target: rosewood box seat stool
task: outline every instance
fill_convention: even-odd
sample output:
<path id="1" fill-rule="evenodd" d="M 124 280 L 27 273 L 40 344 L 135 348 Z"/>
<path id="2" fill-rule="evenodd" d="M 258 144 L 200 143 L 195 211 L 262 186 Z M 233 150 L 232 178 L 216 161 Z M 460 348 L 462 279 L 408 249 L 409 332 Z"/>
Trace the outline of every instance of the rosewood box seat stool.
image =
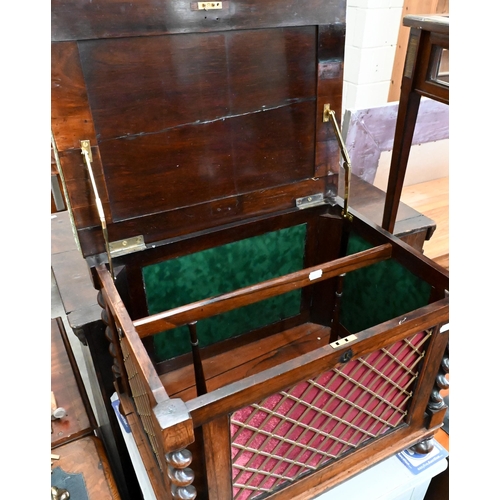
<path id="1" fill-rule="evenodd" d="M 111 380 L 158 499 L 203 498 L 221 500 L 310 498 L 410 445 L 425 452 L 443 421 L 446 407 L 439 393 L 448 341 L 448 273 L 407 244 L 376 225 L 349 206 L 350 164 L 337 130 L 342 94 L 346 7 L 344 0 L 304 2 L 249 0 L 210 2 L 139 0 L 131 3 L 109 0 L 52 1 L 52 144 L 81 252 L 86 259 L 105 326 L 102 339 L 111 362 L 102 379 Z"/>

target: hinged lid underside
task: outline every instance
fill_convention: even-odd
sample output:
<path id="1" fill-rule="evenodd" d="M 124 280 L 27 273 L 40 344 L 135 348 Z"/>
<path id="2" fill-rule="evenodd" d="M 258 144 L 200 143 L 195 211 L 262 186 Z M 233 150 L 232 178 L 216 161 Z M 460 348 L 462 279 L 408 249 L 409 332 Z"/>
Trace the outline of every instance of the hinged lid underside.
<path id="1" fill-rule="evenodd" d="M 298 4 L 292 17 L 289 2 L 244 1 L 222 3 L 221 10 L 203 11 L 189 9 L 184 27 L 180 16 L 170 28 L 166 17 L 162 33 L 141 19 L 130 33 L 110 18 L 108 31 L 96 11 L 86 10 L 86 29 L 79 22 L 59 28 L 59 18 L 68 10 L 53 2 L 52 87 L 52 128 L 56 153 L 84 256 L 104 252 L 104 243 L 89 173 L 81 151 L 81 140 L 90 140 L 94 181 L 103 206 L 110 242 L 143 235 L 146 244 L 269 213 L 296 208 L 296 199 L 316 194 L 337 195 L 338 147 L 331 127 L 323 123 L 323 107 L 328 102 L 340 117 L 345 29 L 345 2 L 317 1 Z M 141 0 L 145 9 L 157 3 L 153 0 Z M 93 2 L 109 8 L 113 1 Z M 283 11 L 279 22 L 274 10 Z M 94 33 L 87 27 L 95 23 Z"/>

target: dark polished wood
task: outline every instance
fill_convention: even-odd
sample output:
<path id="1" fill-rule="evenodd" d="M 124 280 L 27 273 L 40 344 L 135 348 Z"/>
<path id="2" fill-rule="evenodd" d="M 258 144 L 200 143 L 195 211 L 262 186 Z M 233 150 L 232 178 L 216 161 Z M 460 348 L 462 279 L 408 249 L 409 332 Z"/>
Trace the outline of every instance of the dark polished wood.
<path id="1" fill-rule="evenodd" d="M 211 489 L 210 494 L 216 498 L 232 498 L 232 484 L 230 476 L 226 474 L 220 474 L 220 470 L 229 470 L 231 466 L 231 457 L 230 438 L 228 421 L 228 417 L 224 416 L 206 424 L 202 428 L 204 443 L 207 443 L 205 450 L 207 483 L 209 484 Z M 217 442 L 217 448 L 211 444 Z"/>
<path id="2" fill-rule="evenodd" d="M 355 256 L 345 257 L 287 275 L 215 297 L 211 297 L 204 300 L 150 316 L 146 318 L 142 318 L 133 322 L 135 329 L 141 338 L 196 321 L 291 291 L 311 285 L 313 280 L 318 282 L 323 281 L 347 272 L 377 263 L 390 258 L 392 249 L 388 244 L 361 252 Z M 319 278 L 311 278 L 311 274 L 319 273 Z"/>
<path id="3" fill-rule="evenodd" d="M 56 41 L 158 35 L 167 33 L 172 34 L 190 32 L 205 32 L 276 27 L 300 26 L 341 23 L 345 21 L 345 3 L 340 0 L 328 2 L 321 0 L 311 0 L 298 6 L 286 0 L 271 0 L 257 4 L 252 0 L 238 0 L 222 1 L 223 9 L 210 11 L 198 10 L 195 2 L 180 0 L 166 2 L 159 0 L 138 0 L 132 3 L 100 0 L 89 3 L 84 0 L 55 0 L 52 5 L 52 40 Z"/>
<path id="4" fill-rule="evenodd" d="M 441 414 L 429 415 L 428 405 L 447 340 L 435 330 L 448 319 L 448 275 L 421 256 L 421 243 L 432 234 L 433 223 L 410 210 L 403 214 L 401 233 L 408 244 L 385 231 L 356 208 L 362 205 L 374 214 L 378 208 L 365 185 L 350 210 L 349 230 L 367 243 L 362 249 L 345 256 L 346 229 L 339 175 L 339 148 L 332 129 L 322 121 L 325 104 L 340 115 L 346 26 L 345 2 L 319 0 L 298 4 L 282 0 L 223 0 L 218 10 L 200 10 L 196 2 L 144 0 L 129 4 L 114 0 L 53 2 L 52 103 L 53 130 L 78 241 L 95 289 L 99 291 L 97 304 L 84 304 L 91 321 L 77 323 L 73 310 L 69 316 L 91 351 L 108 419 L 118 425 L 110 407 L 110 395 L 117 391 L 122 414 L 129 424 L 157 498 L 205 498 L 229 500 L 232 496 L 231 414 L 328 371 L 342 370 L 347 363 L 382 352 L 412 336 L 421 340 L 422 358 L 413 378 L 410 400 L 397 424 L 390 424 L 390 432 L 368 437 L 365 444 L 334 459 L 333 464 L 316 470 L 271 493 L 271 498 L 309 498 L 400 450 L 432 437 L 439 427 Z M 150 316 L 142 271 L 145 266 L 300 224 L 306 224 L 303 263 L 297 271 Z M 391 261 L 416 274 L 424 290 L 418 307 L 352 334 L 339 324 L 342 339 L 329 343 L 337 275 L 373 266 L 384 266 Z M 189 323 L 283 293 L 302 289 L 300 309 L 231 339 L 223 340 L 197 352 L 198 386 L 190 353 L 158 363 L 149 340 L 166 326 Z M 81 139 L 92 144 L 92 164 L 111 242 L 143 234 L 145 249 L 113 258 L 113 277 L 107 267 L 104 241 L 89 173 L 80 150 Z M 117 460 L 128 484 L 127 451 L 116 435 Z M 323 195 L 323 203 L 305 209 L 304 205 L 314 195 Z M 272 267 L 274 255 L 264 257 Z"/>
<path id="5" fill-rule="evenodd" d="M 60 458 L 53 461 L 52 468 L 59 467 L 65 472 L 69 474 L 82 474 L 89 500 L 118 500 L 121 498 L 112 474 L 105 450 L 100 440 L 94 436 L 87 436 L 77 440 L 63 445 L 59 447 L 54 451 Z"/>
<path id="6" fill-rule="evenodd" d="M 88 287 L 88 305 L 82 304 L 83 309 L 88 308 L 87 317 L 98 316 L 93 311 L 97 294 L 89 282 L 76 280 L 71 276 L 88 276 L 85 261 L 74 247 L 74 242 L 67 213 L 63 213 L 53 220 L 53 251 L 56 255 L 62 254 L 61 259 L 54 262 L 54 272 L 59 285 L 66 290 L 62 295 L 71 307 L 73 302 L 71 289 L 78 289 L 83 290 Z M 78 320 L 85 317 L 84 311 L 72 310 L 70 307 L 72 321 L 77 331 L 83 330 L 87 332 L 84 336 L 89 344 L 96 367 L 104 384 L 101 389 L 104 399 L 108 400 L 114 389 L 111 383 L 111 388 L 105 389 L 112 360 L 107 350 L 107 342 L 104 336 L 104 332 L 100 333 L 91 323 L 86 326 L 79 324 Z M 217 231 L 212 235 L 207 233 L 192 237 L 181 239 L 171 245 L 172 256 L 180 255 L 200 249 L 208 248 L 216 242 L 231 242 L 235 237 L 249 237 L 256 229 L 254 223 L 248 222 L 238 227 L 238 236 L 230 226 L 227 230 Z M 268 231 L 292 223 L 299 223 L 308 220 L 313 220 L 307 211 L 298 211 L 295 216 L 281 216 L 264 218 L 260 225 L 260 231 Z M 371 185 L 360 184 L 366 189 L 363 196 L 359 196 L 357 207 L 373 210 L 371 199 L 377 199 L 376 206 L 380 206 L 381 194 Z M 161 261 L 165 256 L 165 250 L 160 247 L 148 251 L 130 255 L 131 262 L 136 260 L 140 263 Z M 369 225 L 370 229 L 365 229 L 365 236 L 376 244 L 386 243 L 385 237 L 379 233 L 375 225 Z M 268 369 L 286 353 L 277 345 L 275 353 L 280 354 L 280 358 L 268 357 Z M 407 263 L 412 262 L 421 262 L 421 255 L 419 250 L 412 250 L 412 256 L 406 258 Z M 410 219 L 419 214 L 407 207 L 400 214 L 404 215 L 408 209 L 407 215 Z M 214 377 L 210 369 L 210 364 L 204 364 L 208 380 Z M 311 235 L 330 234 L 318 225 L 317 229 L 319 233 L 313 232 Z M 397 250 L 396 255 L 400 252 L 400 247 L 408 247 L 398 239 L 398 245 L 392 248 Z M 328 215 L 325 220 L 334 223 L 338 216 Z M 188 373 L 191 368 L 187 366 L 182 372 L 181 381 Z M 426 275 L 426 265 L 415 271 Z M 242 377 L 248 372 L 244 370 L 240 375 L 233 371 L 233 377 Z M 318 216 L 323 211 L 321 207 L 312 210 Z M 175 389 L 167 385 L 169 394 L 175 395 Z M 266 364 L 256 362 L 260 369 L 265 368 Z M 312 335 L 311 342 L 316 342 L 316 336 Z M 168 369 L 162 379 L 172 371 Z M 326 246 L 320 245 L 320 249 L 327 250 Z M 63 268 L 70 269 L 71 273 L 67 273 Z M 328 334 L 328 327 L 325 331 L 325 339 Z M 268 347 L 266 351 L 272 352 L 272 348 Z M 374 198 L 369 193 L 376 194 Z M 424 234 L 427 229 L 424 225 Z M 309 262 L 314 263 L 314 258 Z M 237 359 L 242 359 L 240 354 Z M 281 328 L 287 328 L 284 324 Z M 239 344 L 234 342 L 235 347 Z"/>
<path id="7" fill-rule="evenodd" d="M 178 207 L 196 205 L 224 198 L 240 196 L 263 189 L 270 189 L 308 179 L 314 176 L 314 150 L 310 138 L 314 131 L 313 124 L 306 119 L 315 114 L 314 102 L 304 102 L 269 111 L 240 116 L 197 125 L 186 125 L 170 131 L 136 138 L 104 142 L 100 145 L 101 159 L 106 164 L 105 175 L 109 181 L 108 192 L 113 201 L 110 207 L 114 221 L 125 220 L 137 216 L 137 207 L 149 214 L 172 210 Z M 230 141 L 234 148 L 229 158 L 223 143 Z M 139 175 L 134 167 L 145 158 L 147 162 Z M 279 145 L 272 156 L 268 152 L 273 149 L 273 145 Z M 291 123 L 304 123 L 304 127 L 294 127 Z M 231 204 L 224 209 L 231 210 Z"/>
<path id="8" fill-rule="evenodd" d="M 120 400 L 120 409 L 122 414 L 127 420 L 132 432 L 142 461 L 150 479 L 152 489 L 158 499 L 171 499 L 171 494 L 165 487 L 161 472 L 158 467 L 156 460 L 140 420 L 140 417 L 134 409 L 133 403 L 129 397 L 124 394 Z M 142 495 L 139 489 L 138 495 L 140 499 Z"/>
<path id="9" fill-rule="evenodd" d="M 140 489 L 113 409 L 110 402 L 111 395 L 115 392 L 113 378 L 106 375 L 110 370 L 113 360 L 107 348 L 104 325 L 101 320 L 101 309 L 97 303 L 97 292 L 91 283 L 88 266 L 76 246 L 75 239 L 71 228 L 70 215 L 68 211 L 55 214 L 51 221 L 51 268 L 67 319 L 72 331 L 88 350 L 91 357 L 91 370 L 96 371 L 97 379 L 90 377 L 89 383 L 96 403 L 96 415 L 99 422 L 97 431 L 105 447 L 107 456 L 122 499 L 131 500 L 140 495 Z M 66 382 L 72 378 L 69 374 L 64 386 L 72 387 Z M 58 391 L 54 391 L 57 399 Z"/>
<path id="10" fill-rule="evenodd" d="M 173 36 L 138 37 L 78 42 L 78 47 L 99 143 L 123 138 L 134 144 L 140 136 L 187 127 L 185 140 L 190 141 L 190 127 L 194 129 L 198 142 L 207 133 L 203 124 L 215 121 L 231 122 L 230 118 L 251 114 L 264 115 L 273 109 L 297 102 L 314 100 L 316 92 L 316 28 L 311 26 L 276 29 L 219 32 L 204 34 L 196 33 Z M 222 144 L 219 150 L 206 150 L 212 156 L 211 161 L 217 160 L 216 154 L 226 150 Z M 245 133 L 243 124 L 237 124 L 233 133 Z M 181 168 L 190 163 L 190 158 L 180 158 Z M 271 66 L 264 72 L 256 71 L 264 64 Z M 269 131 L 271 124 L 263 122 Z M 287 140 L 285 128 L 282 140 Z M 191 96 L 191 100 L 185 101 L 185 96 Z M 178 147 L 182 149 L 185 145 L 181 143 Z"/>
<path id="11" fill-rule="evenodd" d="M 84 391 L 82 379 L 77 380 L 79 374 L 74 357 L 69 358 L 67 349 L 69 345 L 62 339 L 65 335 L 64 326 L 60 317 L 51 320 L 51 389 L 58 407 L 63 407 L 67 415 L 60 419 L 52 420 L 51 447 L 55 448 L 65 443 L 93 433 L 94 426 L 89 417 L 90 403 Z"/>
<path id="12" fill-rule="evenodd" d="M 298 326 L 286 330 L 286 336 L 282 331 L 263 338 L 214 355 L 205 355 L 204 360 L 206 379 L 207 385 L 211 392 L 230 383 L 272 367 L 279 363 L 287 361 L 301 354 L 305 354 L 328 343 L 329 328 L 312 323 L 304 323 Z M 187 401 L 199 396 L 196 390 L 196 378 L 193 365 L 187 365 L 177 369 L 170 370 L 160 377 L 164 386 L 171 397 L 179 397 Z"/>
<path id="13" fill-rule="evenodd" d="M 437 81 L 432 77 L 432 70 L 435 69 L 438 53 L 436 49 L 449 49 L 449 16 L 438 15 L 434 16 L 406 16 L 403 20 L 403 24 L 410 27 L 409 41 L 401 87 L 401 90 L 387 190 L 387 194 L 382 223 L 382 227 L 393 233 L 411 147 L 417 117 L 422 96 L 429 97 L 445 104 L 449 104 L 449 84 Z"/>
<path id="14" fill-rule="evenodd" d="M 448 318 L 447 298 L 419 310 L 405 315 L 404 322 L 399 317 L 359 334 L 356 343 L 333 350 L 329 345 L 256 373 L 246 378 L 229 383 L 217 390 L 187 401 L 187 409 L 195 427 L 211 421 L 218 416 L 223 417 L 235 409 L 250 403 L 254 400 L 279 391 L 283 388 L 325 370 L 341 361 L 345 352 L 350 351 L 355 357 L 367 353 L 376 348 L 401 339 L 424 328 L 428 325 L 440 324 Z M 425 411 L 434 382 L 432 373 L 436 371 L 444 351 L 447 338 L 436 337 L 434 348 L 428 348 L 436 354 L 427 359 L 427 370 L 419 382 L 418 396 L 412 406 L 412 426 L 421 426 L 425 429 Z M 106 269 L 100 265 L 98 272 L 110 301 L 113 316 L 119 320 L 121 329 L 126 336 L 131 338 L 136 345 L 134 349 L 142 360 L 139 364 L 148 363 L 137 342 L 138 336 L 129 319 L 121 316 L 124 311 L 116 295 L 112 290 L 112 283 Z M 415 435 L 408 429 L 391 434 L 392 439 L 399 439 L 406 443 L 404 435 L 412 435 L 416 443 L 433 435 L 425 431 Z M 152 381 L 151 376 L 156 380 L 152 368 L 142 366 L 144 376 Z M 156 401 L 163 389 L 155 382 L 150 386 L 154 389 Z M 403 249 L 408 246 L 392 237 L 391 243 Z M 422 260 L 417 251 L 414 255 L 406 259 Z M 379 238 L 389 238 L 381 233 L 377 233 Z M 291 490 L 299 489 L 303 486 L 294 485 Z M 187 392 L 183 397 L 188 398 Z"/>
<path id="15" fill-rule="evenodd" d="M 204 374 L 203 363 L 201 357 L 198 337 L 197 334 L 197 329 L 196 325 L 197 323 L 196 321 L 189 324 L 190 337 L 192 354 L 194 371 L 195 371 L 195 379 L 196 383 L 197 395 L 205 394 L 207 392 L 206 383 L 206 379 Z"/>
<path id="16" fill-rule="evenodd" d="M 417 250 L 422 250 L 425 241 L 430 240 L 437 226 L 434 221 L 406 204 L 398 202 L 398 210 L 394 233 L 399 238 Z M 355 210 L 377 225 L 381 226 L 386 195 L 383 191 L 355 175 L 351 175 L 350 206 Z M 339 183 L 339 191 L 343 194 L 344 184 L 343 175 Z"/>
<path id="17" fill-rule="evenodd" d="M 104 445 L 100 438 L 94 435 L 98 426 L 62 320 L 60 317 L 51 320 L 51 388 L 56 406 L 64 408 L 66 415 L 59 419 L 52 420 L 51 447 L 53 454 L 60 458 L 53 460 L 53 467 L 60 467 L 64 472 L 72 474 L 82 474 L 85 484 L 89 500 L 108 499 L 117 500 L 121 498 Z"/>
<path id="18" fill-rule="evenodd" d="M 57 42 L 52 44 L 52 118 L 55 141 L 83 254 L 88 257 L 105 251 L 89 175 L 80 150 L 80 140 L 89 139 L 92 146 L 92 168 L 104 211 L 111 241 L 142 234 L 148 243 L 295 207 L 296 198 L 318 193 L 337 194 L 338 148 L 333 132 L 322 126 L 322 107 L 328 103 L 339 113 L 342 91 L 345 23 L 340 22 L 342 10 L 335 11 L 336 23 L 321 26 L 302 24 L 306 13 L 302 8 L 299 24 L 281 28 L 243 29 L 202 33 L 193 30 L 176 35 L 141 36 Z M 67 7 L 59 6 L 52 10 L 60 14 Z M 270 8 L 259 3 L 259 10 Z"/>
<path id="19" fill-rule="evenodd" d="M 446 319 L 448 312 L 448 301 L 444 300 L 424 308 L 421 315 L 416 313 L 409 316 L 403 327 L 399 318 L 365 331 L 360 334 L 356 343 L 347 345 L 334 350 L 329 344 L 272 368 L 265 370 L 240 381 L 232 383 L 213 393 L 201 396 L 187 402 L 188 409 L 193 419 L 193 424 L 197 426 L 216 417 L 230 412 L 234 409 L 251 404 L 256 397 L 263 398 L 301 381 L 327 370 L 331 367 L 341 363 L 342 355 L 351 348 L 355 357 L 365 354 L 382 346 L 402 339 L 411 334 L 419 331 L 422 327 L 422 323 L 438 323 Z M 434 380 L 426 380 L 427 397 L 430 394 Z M 428 398 L 421 397 L 422 404 L 427 405 Z M 418 418 L 423 418 L 423 411 Z M 380 335 L 373 335 L 377 331 Z"/>

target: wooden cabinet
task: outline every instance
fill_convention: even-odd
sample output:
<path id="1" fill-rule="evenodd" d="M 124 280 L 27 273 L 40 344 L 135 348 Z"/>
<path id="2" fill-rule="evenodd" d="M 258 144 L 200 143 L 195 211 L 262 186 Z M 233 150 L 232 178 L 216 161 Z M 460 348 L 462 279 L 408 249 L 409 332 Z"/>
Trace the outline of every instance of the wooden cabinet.
<path id="1" fill-rule="evenodd" d="M 51 319 L 51 388 L 55 405 L 64 415 L 51 421 L 51 446 L 53 458 L 52 463 L 52 486 L 67 490 L 70 495 L 77 496 L 85 492 L 90 500 L 119 500 L 120 498 L 109 464 L 106 452 L 101 441 L 94 433 L 97 426 L 73 355 L 61 318 Z M 82 479 L 73 483 L 70 479 L 75 477 Z M 72 493 L 72 488 L 79 488 Z"/>
<path id="2" fill-rule="evenodd" d="M 346 200 L 355 180 L 342 184 L 339 143 L 327 110 L 341 113 L 345 32 L 345 1 L 302 2 L 244 0 L 203 3 L 144 0 L 125 6 L 109 0 L 89 4 L 78 0 L 72 4 L 54 1 L 52 57 L 53 91 L 52 125 L 79 244 L 95 287 L 102 328 L 95 338 L 94 356 L 106 390 L 118 392 L 121 413 L 130 426 L 157 498 L 207 498 L 220 500 L 256 498 L 310 498 L 409 445 L 425 452 L 447 408 L 438 397 L 441 362 L 448 340 L 448 274 L 409 245 L 383 230 Z"/>

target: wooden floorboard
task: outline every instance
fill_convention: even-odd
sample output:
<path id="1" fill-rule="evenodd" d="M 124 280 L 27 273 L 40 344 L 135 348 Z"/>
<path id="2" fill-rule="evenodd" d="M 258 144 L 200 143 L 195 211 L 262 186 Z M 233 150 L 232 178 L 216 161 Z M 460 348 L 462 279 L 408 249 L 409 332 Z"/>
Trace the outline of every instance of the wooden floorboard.
<path id="1" fill-rule="evenodd" d="M 449 269 L 449 177 L 442 178 L 404 187 L 401 196 L 401 201 L 433 220 L 436 224 L 436 230 L 430 239 L 424 243 L 424 254 L 445 268 Z"/>

